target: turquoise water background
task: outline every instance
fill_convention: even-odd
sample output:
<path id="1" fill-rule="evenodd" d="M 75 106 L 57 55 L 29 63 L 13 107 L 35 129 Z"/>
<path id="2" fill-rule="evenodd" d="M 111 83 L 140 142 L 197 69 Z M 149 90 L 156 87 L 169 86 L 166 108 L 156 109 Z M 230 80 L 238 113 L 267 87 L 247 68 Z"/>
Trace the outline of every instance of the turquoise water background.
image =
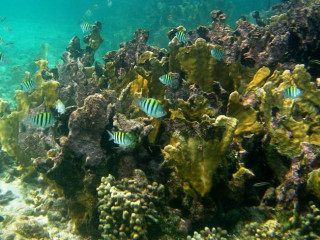
<path id="1" fill-rule="evenodd" d="M 267 10 L 270 0 L 236 0 L 232 1 L 216 0 L 167 0 L 163 1 L 145 0 L 59 0 L 52 1 L 38 0 L 23 1 L 19 0 L 1 0 L 0 17 L 6 17 L 6 21 L 0 22 L 0 35 L 5 43 L 12 42 L 12 45 L 0 44 L 0 51 L 5 55 L 4 60 L 0 65 L 0 97 L 13 103 L 15 90 L 19 89 L 21 81 L 26 71 L 33 73 L 37 70 L 34 59 L 47 58 L 50 67 L 55 66 L 59 61 L 71 38 L 76 35 L 82 38 L 83 34 L 79 25 L 84 18 L 91 24 L 97 21 L 101 21 L 103 25 L 102 36 L 106 39 L 96 54 L 96 61 L 102 61 L 102 55 L 108 51 L 118 49 L 119 43 L 132 39 L 132 34 L 139 27 L 150 31 L 149 43 L 161 47 L 167 47 L 168 41 L 166 33 L 171 28 L 183 25 L 189 31 L 202 24 L 207 26 L 211 23 L 210 10 L 221 9 L 227 13 L 227 22 L 233 26 L 242 14 L 248 14 L 254 10 Z M 90 9 L 93 16 L 86 16 L 85 12 Z M 98 8 L 93 8 L 94 4 L 98 4 Z M 48 50 L 46 55 L 44 49 Z"/>

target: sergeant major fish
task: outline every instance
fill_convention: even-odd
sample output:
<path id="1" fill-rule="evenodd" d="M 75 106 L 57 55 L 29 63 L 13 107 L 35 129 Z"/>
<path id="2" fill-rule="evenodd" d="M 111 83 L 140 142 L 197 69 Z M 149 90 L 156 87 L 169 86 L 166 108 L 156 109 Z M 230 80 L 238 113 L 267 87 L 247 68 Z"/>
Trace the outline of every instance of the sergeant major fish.
<path id="1" fill-rule="evenodd" d="M 80 27 L 83 33 L 85 33 L 90 32 L 91 28 L 91 25 L 87 22 L 82 22 L 80 25 Z"/>
<path id="2" fill-rule="evenodd" d="M 111 141 L 112 139 L 114 143 L 119 145 L 120 147 L 124 147 L 133 146 L 134 142 L 134 139 L 131 134 L 128 134 L 122 131 L 107 131 L 110 137 L 109 140 Z"/>
<path id="3" fill-rule="evenodd" d="M 170 85 L 174 83 L 174 80 L 171 74 L 165 74 L 159 77 L 160 82 L 166 85 Z"/>
<path id="4" fill-rule="evenodd" d="M 178 38 L 179 42 L 181 42 L 186 43 L 187 41 L 186 33 L 184 31 L 180 30 L 181 31 L 176 32 L 176 37 Z"/>
<path id="5" fill-rule="evenodd" d="M 290 98 L 294 99 L 298 97 L 302 94 L 302 92 L 299 88 L 295 86 L 291 86 L 291 87 L 286 88 L 283 93 L 286 98 Z"/>
<path id="6" fill-rule="evenodd" d="M 33 127 L 38 127 L 47 128 L 53 126 L 55 122 L 55 118 L 53 116 L 50 112 L 44 112 L 36 114 L 28 119 L 28 123 L 29 121 L 31 123 Z"/>
<path id="7" fill-rule="evenodd" d="M 36 86 L 36 84 L 34 80 L 27 80 L 21 83 L 21 88 L 23 91 L 30 92 L 34 90 Z"/>
<path id="8" fill-rule="evenodd" d="M 158 118 L 162 117 L 166 115 L 166 113 L 162 106 L 161 105 L 156 99 L 150 98 L 142 98 L 141 100 L 136 97 L 135 98 L 135 105 L 139 106 L 139 108 L 147 114 L 147 115 L 151 117 Z"/>
<path id="9" fill-rule="evenodd" d="M 218 61 L 224 60 L 225 59 L 225 55 L 223 49 L 220 45 L 214 45 L 212 51 L 211 49 L 211 54 L 214 59 Z"/>

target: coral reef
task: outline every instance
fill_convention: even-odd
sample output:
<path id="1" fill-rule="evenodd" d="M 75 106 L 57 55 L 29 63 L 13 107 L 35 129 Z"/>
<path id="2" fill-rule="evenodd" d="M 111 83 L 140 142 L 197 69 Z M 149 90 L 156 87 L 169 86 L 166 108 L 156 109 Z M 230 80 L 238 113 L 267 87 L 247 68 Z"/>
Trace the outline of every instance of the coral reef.
<path id="1" fill-rule="evenodd" d="M 148 45 L 149 32 L 138 28 L 132 40 L 121 44 L 120 49 L 106 53 L 103 58 L 104 64 L 94 62 L 94 55 L 102 42 L 100 21 L 94 24 L 89 34 L 84 37 L 85 49 L 80 48 L 80 39 L 74 36 L 62 57 L 64 62 L 56 68 L 49 69 L 46 61 L 37 61 L 38 69 L 33 79 L 28 72 L 24 80 L 35 80 L 36 86 L 32 92 L 16 91 L 17 108 L 12 110 L 7 102 L 0 100 L 1 170 L 8 171 L 8 176 L 0 175 L 0 179 L 7 178 L 8 183 L 16 182 L 42 185 L 38 190 L 31 189 L 24 205 L 32 206 L 14 220 L 11 215 L 0 212 L 0 226 L 15 229 L 0 235 L 4 239 L 12 237 L 47 239 L 77 239 L 79 233 L 83 238 L 96 239 L 202 239 L 319 239 L 319 169 L 318 162 L 320 155 L 319 87 L 313 81 L 314 72 L 308 73 L 309 66 L 296 64 L 315 59 L 318 48 L 319 21 L 317 17 L 320 10 L 318 4 L 285 1 L 273 10 L 279 15 L 266 20 L 257 11 L 253 14 L 258 26 L 243 19 L 238 21 L 235 32 L 226 25 L 226 14 L 218 9 L 210 12 L 214 22 L 210 27 L 201 26 L 189 32 L 183 25 L 168 31 L 169 50 Z M 149 117 L 135 105 L 135 97 L 155 98 L 168 113 L 160 118 Z M 46 129 L 30 126 L 26 117 L 49 110 L 56 119 L 55 126 Z M 107 131 L 121 131 L 133 137 L 136 144 L 129 148 L 119 146 L 108 140 Z M 16 192 L 3 189 L 0 193 L 0 205 L 8 206 L 23 198 Z M 66 104 L 66 113 L 58 114 L 54 109 L 54 102 L 59 98 Z M 222 46 L 223 57 L 215 58 L 210 54 L 216 45 Z M 175 84 L 165 85 L 158 78 L 165 74 L 171 75 Z M 180 41 L 175 34 L 179 31 L 186 32 L 186 41 Z M 59 235 L 59 227 L 63 226 L 63 234 Z M 17 160 L 13 168 L 11 157 Z M 311 31 L 305 32 L 307 24 Z"/>

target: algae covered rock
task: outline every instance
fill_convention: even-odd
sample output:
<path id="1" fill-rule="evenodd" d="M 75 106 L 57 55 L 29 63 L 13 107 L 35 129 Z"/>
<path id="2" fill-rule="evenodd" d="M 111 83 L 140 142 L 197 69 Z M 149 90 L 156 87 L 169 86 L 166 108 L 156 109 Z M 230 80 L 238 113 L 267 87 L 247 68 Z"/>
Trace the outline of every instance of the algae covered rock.
<path id="1" fill-rule="evenodd" d="M 184 188 L 189 193 L 194 194 L 194 191 L 202 196 L 203 196 L 209 192 L 214 182 L 219 165 L 224 165 L 225 157 L 233 137 L 234 132 L 238 122 L 235 118 L 230 118 L 220 115 L 215 121 L 211 120 L 203 121 L 200 123 L 176 119 L 173 124 L 175 126 L 170 139 L 170 144 L 164 147 L 163 152 L 165 155 L 165 160 L 177 173 L 185 182 Z"/>

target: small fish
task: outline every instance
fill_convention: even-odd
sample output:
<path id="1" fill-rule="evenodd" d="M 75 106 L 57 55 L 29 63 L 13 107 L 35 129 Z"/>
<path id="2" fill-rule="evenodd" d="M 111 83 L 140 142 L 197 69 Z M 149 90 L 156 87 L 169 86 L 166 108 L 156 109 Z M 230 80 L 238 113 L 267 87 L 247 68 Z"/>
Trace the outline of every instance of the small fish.
<path id="1" fill-rule="evenodd" d="M 94 4 L 91 6 L 95 9 L 98 9 L 99 7 L 99 5 L 98 4 Z"/>
<path id="2" fill-rule="evenodd" d="M 83 33 L 85 33 L 90 32 L 91 28 L 91 25 L 87 22 L 82 22 L 80 25 L 80 27 Z"/>
<path id="3" fill-rule="evenodd" d="M 30 92 L 34 90 L 36 86 L 36 84 L 34 80 L 27 80 L 21 83 L 21 88 L 23 91 Z"/>
<path id="4" fill-rule="evenodd" d="M 256 183 L 252 186 L 255 187 L 262 187 L 270 185 L 272 185 L 268 182 L 260 182 Z"/>
<path id="5" fill-rule="evenodd" d="M 225 55 L 223 49 L 223 47 L 219 45 L 214 45 L 212 51 L 211 49 L 211 54 L 212 56 L 215 60 L 220 61 L 225 59 Z"/>
<path id="6" fill-rule="evenodd" d="M 85 13 L 85 14 L 87 17 L 91 17 L 92 16 L 92 12 L 89 8 Z"/>
<path id="7" fill-rule="evenodd" d="M 110 7 L 112 6 L 112 1 L 111 0 L 107 0 L 107 4 L 109 8 Z"/>
<path id="8" fill-rule="evenodd" d="M 185 32 L 180 30 L 181 31 L 176 32 L 176 37 L 178 38 L 179 42 L 181 42 L 186 43 L 187 41 L 186 33 Z"/>
<path id="9" fill-rule="evenodd" d="M 170 85 L 173 84 L 174 81 L 171 74 L 165 74 L 159 77 L 160 82 L 166 85 Z"/>
<path id="10" fill-rule="evenodd" d="M 20 66 L 16 66 L 12 68 L 11 72 L 14 72 L 20 69 Z"/>
<path id="11" fill-rule="evenodd" d="M 58 113 L 61 114 L 65 113 L 65 106 L 61 100 L 59 99 L 55 101 L 55 108 Z"/>
<path id="12" fill-rule="evenodd" d="M 320 86 L 320 77 L 319 77 L 317 78 L 316 79 L 316 85 L 318 89 Z"/>
<path id="13" fill-rule="evenodd" d="M 172 15 L 174 14 L 169 14 L 167 17 L 168 20 L 172 20 L 174 16 Z"/>
<path id="14" fill-rule="evenodd" d="M 320 65 L 320 60 L 313 59 L 315 60 L 310 60 L 310 62 L 315 64 Z"/>
<path id="15" fill-rule="evenodd" d="M 34 127 L 40 127 L 47 128 L 53 126 L 55 122 L 55 120 L 53 116 L 50 112 L 43 112 L 35 115 L 30 119 Z"/>
<path id="16" fill-rule="evenodd" d="M 5 46 L 13 45 L 15 43 L 13 42 L 9 42 L 5 43 Z"/>
<path id="17" fill-rule="evenodd" d="M 12 27 L 8 26 L 5 26 L 4 28 L 7 32 L 11 32 L 13 30 Z"/>
<path id="18" fill-rule="evenodd" d="M 0 53 L 0 63 L 4 63 L 5 60 L 4 55 L 1 51 Z"/>
<path id="19" fill-rule="evenodd" d="M 4 22 L 5 21 L 7 17 L 6 16 L 2 16 L 4 17 L 1 17 L 0 22 Z"/>
<path id="20" fill-rule="evenodd" d="M 233 31 L 233 29 L 231 25 L 227 24 L 226 24 L 224 29 L 228 31 Z"/>
<path id="21" fill-rule="evenodd" d="M 166 113 L 165 111 L 161 105 L 156 99 L 150 98 L 142 98 L 141 100 L 136 97 L 135 98 L 135 105 L 139 106 L 140 109 L 145 112 L 148 116 L 156 118 L 158 118 L 162 117 L 166 115 Z"/>
<path id="22" fill-rule="evenodd" d="M 292 87 L 287 87 L 289 88 L 285 89 L 283 93 L 286 98 L 290 98 L 294 99 L 298 97 L 302 94 L 302 91 L 298 88 L 295 86 L 290 86 Z"/>
<path id="23" fill-rule="evenodd" d="M 122 131 L 113 131 L 111 132 L 107 130 L 108 133 L 110 137 L 109 139 L 110 141 L 113 140 L 116 145 L 117 143 L 120 147 L 124 147 L 133 146 L 134 142 L 134 137 L 130 134 L 128 134 Z"/>

